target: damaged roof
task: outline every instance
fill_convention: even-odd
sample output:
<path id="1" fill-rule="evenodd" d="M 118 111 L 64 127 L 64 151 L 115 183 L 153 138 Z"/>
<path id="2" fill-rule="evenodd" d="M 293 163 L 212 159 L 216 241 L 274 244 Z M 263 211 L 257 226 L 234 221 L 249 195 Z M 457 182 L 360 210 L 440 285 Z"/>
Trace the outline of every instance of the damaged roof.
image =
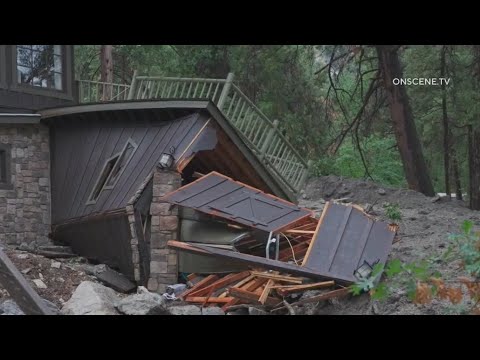
<path id="1" fill-rule="evenodd" d="M 312 211 L 303 208 L 279 198 L 261 191 L 216 172 L 212 172 L 207 175 L 163 197 L 163 200 L 181 206 L 195 209 L 202 212 L 236 222 L 250 227 L 269 232 L 277 232 L 288 226 L 312 215 Z"/>
<path id="2" fill-rule="evenodd" d="M 388 224 L 380 221 L 376 221 L 355 206 L 350 206 L 327 202 L 302 265 L 303 266 L 327 275 L 333 279 L 338 278 L 345 278 L 355 282 L 354 271 L 362 265 L 365 261 L 372 266 L 376 263 L 385 263 L 391 250 L 395 232 L 389 229 Z"/>

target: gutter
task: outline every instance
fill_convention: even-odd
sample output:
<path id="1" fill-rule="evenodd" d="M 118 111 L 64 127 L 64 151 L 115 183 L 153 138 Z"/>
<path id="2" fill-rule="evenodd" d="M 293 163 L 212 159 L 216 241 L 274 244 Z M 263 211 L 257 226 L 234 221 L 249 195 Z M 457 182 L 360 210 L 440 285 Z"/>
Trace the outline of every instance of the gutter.
<path id="1" fill-rule="evenodd" d="M 41 115 L 39 114 L 29 114 L 7 113 L 0 113 L 0 124 L 38 124 L 40 123 Z"/>

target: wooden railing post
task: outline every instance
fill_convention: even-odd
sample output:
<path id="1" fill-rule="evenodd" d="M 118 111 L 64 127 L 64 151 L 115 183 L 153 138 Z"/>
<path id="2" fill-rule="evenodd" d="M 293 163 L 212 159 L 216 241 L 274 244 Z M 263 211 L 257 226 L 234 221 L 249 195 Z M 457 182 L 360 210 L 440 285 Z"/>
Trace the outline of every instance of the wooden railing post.
<path id="1" fill-rule="evenodd" d="M 220 97 L 218 101 L 217 106 L 221 111 L 223 107 L 223 105 L 224 105 L 231 87 L 232 83 L 233 83 L 234 75 L 233 73 L 229 73 L 224 84 Z"/>
<path id="2" fill-rule="evenodd" d="M 307 165 L 307 167 L 301 177 L 297 187 L 297 192 L 301 190 L 305 184 L 311 169 L 313 165 L 313 161 L 312 160 L 308 160 Z"/>
<path id="3" fill-rule="evenodd" d="M 265 140 L 265 141 L 262 145 L 260 152 L 260 159 L 262 162 L 265 158 L 266 154 L 273 139 L 274 135 L 277 130 L 279 123 L 279 121 L 275 119 L 273 122 L 273 126 L 270 128 Z"/>
<path id="4" fill-rule="evenodd" d="M 135 70 L 132 78 L 132 82 L 131 82 L 129 91 L 128 95 L 127 100 L 133 100 L 135 95 L 136 85 L 137 79 L 137 70 Z"/>

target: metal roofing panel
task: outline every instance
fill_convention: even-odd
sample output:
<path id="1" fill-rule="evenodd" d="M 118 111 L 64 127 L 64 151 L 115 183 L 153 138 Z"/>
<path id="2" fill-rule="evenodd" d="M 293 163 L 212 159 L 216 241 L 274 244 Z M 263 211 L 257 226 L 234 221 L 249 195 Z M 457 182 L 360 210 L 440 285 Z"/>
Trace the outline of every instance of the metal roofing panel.
<path id="1" fill-rule="evenodd" d="M 390 252 L 395 233 L 389 229 L 387 223 L 374 220 L 356 207 L 327 202 L 302 266 L 324 273 L 334 278 L 349 279 L 356 282 L 353 272 L 366 260 L 371 266 L 376 262 L 385 263 Z"/>
<path id="2" fill-rule="evenodd" d="M 236 181 L 217 172 L 212 172 L 207 175 L 165 196 L 163 200 L 182 206 L 193 208 L 199 211 L 234 221 L 247 226 L 265 231 L 277 231 L 301 219 L 312 215 L 312 211 L 298 207 L 294 204 L 266 193 L 242 183 Z"/>

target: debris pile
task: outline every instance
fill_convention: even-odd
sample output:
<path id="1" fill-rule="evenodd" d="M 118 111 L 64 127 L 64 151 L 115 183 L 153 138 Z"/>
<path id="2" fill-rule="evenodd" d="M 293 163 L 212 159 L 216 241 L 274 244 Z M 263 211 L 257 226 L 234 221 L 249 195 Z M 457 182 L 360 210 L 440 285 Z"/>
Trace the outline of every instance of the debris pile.
<path id="1" fill-rule="evenodd" d="M 226 229 L 235 228 L 237 232 L 232 235 L 228 244 L 215 241 L 216 237 L 211 232 L 208 241 L 196 232 L 190 231 L 189 236 L 182 236 L 182 241 L 169 241 L 168 246 L 178 250 L 180 259 L 187 254 L 196 256 L 179 263 L 180 269 L 189 288 L 178 296 L 186 303 L 199 304 L 204 308 L 219 307 L 227 313 L 241 307 L 256 305 L 271 312 L 283 310 L 291 314 L 295 313 L 294 306 L 340 297 L 349 294 L 348 285 L 370 274 L 375 264 L 386 262 L 396 231 L 388 223 L 378 221 L 358 206 L 327 202 L 319 219 L 315 218 L 313 212 L 213 172 L 165 196 L 163 200 L 202 214 L 196 220 L 205 223 L 215 221 L 223 223 Z M 204 263 L 216 262 L 215 271 L 205 271 Z M 302 294 L 312 290 L 321 290 L 311 297 L 299 299 Z M 231 271 L 233 267 L 243 270 Z M 227 238 L 223 233 L 221 240 Z"/>

